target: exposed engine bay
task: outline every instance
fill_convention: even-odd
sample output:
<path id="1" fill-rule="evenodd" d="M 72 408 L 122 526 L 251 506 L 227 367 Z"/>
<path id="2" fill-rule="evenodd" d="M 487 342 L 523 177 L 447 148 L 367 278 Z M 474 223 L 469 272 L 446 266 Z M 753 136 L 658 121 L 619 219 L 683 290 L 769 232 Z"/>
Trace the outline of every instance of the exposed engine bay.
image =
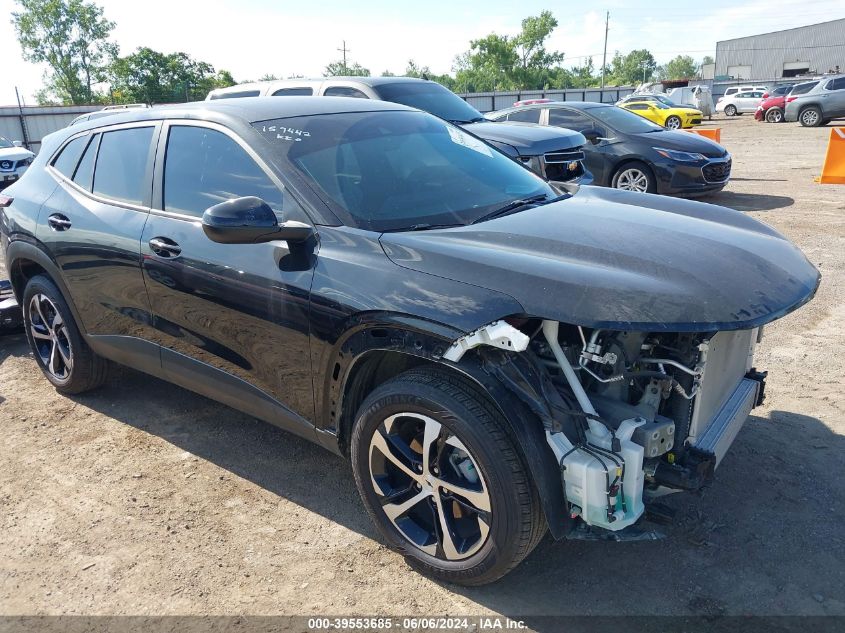
<path id="1" fill-rule="evenodd" d="M 761 328 L 716 332 L 650 332 L 591 329 L 548 320 L 511 318 L 493 323 L 456 341 L 444 356 L 456 361 L 468 350 L 483 344 L 525 355 L 549 386 L 542 390 L 551 412 L 544 420 L 546 439 L 558 462 L 569 511 L 588 525 L 615 531 L 632 525 L 642 516 L 646 502 L 670 492 L 699 489 L 710 480 L 752 408 L 762 403 L 765 375 L 752 368 L 754 350 L 762 335 Z"/>

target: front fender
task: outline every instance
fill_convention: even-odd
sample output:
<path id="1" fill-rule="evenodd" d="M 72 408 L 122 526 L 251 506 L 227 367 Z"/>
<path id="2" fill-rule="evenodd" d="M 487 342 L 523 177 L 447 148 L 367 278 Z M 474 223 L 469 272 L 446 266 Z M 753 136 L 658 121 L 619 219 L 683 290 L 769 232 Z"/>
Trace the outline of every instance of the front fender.
<path id="1" fill-rule="evenodd" d="M 331 435 L 339 453 L 338 434 L 348 435 L 350 430 L 342 431 L 341 426 L 344 410 L 348 420 L 356 412 L 345 409 L 344 399 L 350 379 L 355 379 L 355 369 L 371 355 L 380 352 L 395 352 L 406 356 L 416 364 L 425 363 L 437 365 L 447 371 L 458 373 L 495 406 L 507 423 L 512 437 L 520 448 L 540 498 L 550 532 L 557 539 L 563 538 L 569 530 L 571 521 L 567 509 L 560 471 L 553 453 L 546 440 L 543 420 L 509 387 L 504 384 L 490 362 L 485 363 L 481 354 L 468 353 L 457 363 L 446 361 L 442 356 L 452 343 L 464 333 L 452 328 L 414 318 L 394 315 L 367 315 L 337 346 L 333 364 L 326 373 L 326 397 L 323 404 L 324 420 L 330 421 L 320 435 Z M 506 358 L 499 356 L 500 362 L 507 362 Z M 527 382 L 533 381 L 535 377 L 526 377 Z M 535 385 L 537 392 L 542 392 L 542 388 Z M 542 402 L 541 407 L 551 406 Z"/>

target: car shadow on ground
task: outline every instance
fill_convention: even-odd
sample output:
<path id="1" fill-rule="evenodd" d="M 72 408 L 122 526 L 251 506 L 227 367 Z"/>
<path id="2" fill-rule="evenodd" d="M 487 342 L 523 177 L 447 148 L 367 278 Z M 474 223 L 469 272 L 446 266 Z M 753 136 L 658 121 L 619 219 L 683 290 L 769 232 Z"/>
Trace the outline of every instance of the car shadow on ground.
<path id="1" fill-rule="evenodd" d="M 741 211 L 767 211 L 785 208 L 793 205 L 795 201 L 792 197 L 766 194 L 758 194 L 742 193 L 725 190 L 705 197 L 699 198 L 700 201 L 735 209 Z"/>
<path id="2" fill-rule="evenodd" d="M 727 614 L 804 615 L 845 615 L 845 549 L 841 529 L 845 504 L 845 492 L 839 480 L 845 469 L 845 438 L 834 433 L 818 418 L 775 409 L 765 417 L 751 416 L 717 473 L 715 482 L 702 492 L 666 496 L 665 503 L 678 511 L 674 525 L 657 528 L 667 534 L 665 540 L 629 543 L 569 541 L 555 542 L 548 535 L 529 558 L 499 582 L 481 588 L 444 587 L 498 613 L 524 621 L 538 631 L 558 631 L 561 623 L 537 617 L 543 615 L 645 615 L 718 616 Z M 77 403 L 160 438 L 300 506 L 374 540 L 381 540 L 359 501 L 349 466 L 341 459 L 307 441 L 187 391 L 128 369 L 118 368 L 106 386 L 93 393 L 72 398 Z M 29 356 L 23 335 L 1 340 L 4 355 Z M 404 567 L 399 573 L 415 573 Z"/>

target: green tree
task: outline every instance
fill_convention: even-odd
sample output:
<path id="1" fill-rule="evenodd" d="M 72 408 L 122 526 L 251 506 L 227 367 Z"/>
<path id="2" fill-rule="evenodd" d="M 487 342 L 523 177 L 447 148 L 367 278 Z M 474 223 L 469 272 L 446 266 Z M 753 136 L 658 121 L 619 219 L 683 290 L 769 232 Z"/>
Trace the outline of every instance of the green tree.
<path id="1" fill-rule="evenodd" d="M 516 78 L 520 88 L 527 89 L 533 88 L 538 89 L 546 87 L 552 74 L 552 69 L 563 61 L 564 53 L 557 51 L 546 51 L 545 42 L 557 26 L 558 22 L 551 12 L 546 10 L 541 12 L 540 16 L 531 16 L 522 20 L 522 30 L 514 39 L 519 65 Z"/>
<path id="2" fill-rule="evenodd" d="M 61 101 L 73 104 L 86 104 L 99 100 L 100 96 L 95 93 L 93 87 L 104 80 L 107 67 L 118 51 L 118 46 L 108 40 L 115 25 L 104 17 L 102 8 L 93 3 L 80 0 L 17 0 L 21 10 L 12 13 L 12 20 L 25 60 L 37 63 L 46 63 L 50 69 L 45 73 L 46 87 L 45 97 L 52 95 Z"/>
<path id="3" fill-rule="evenodd" d="M 223 70 L 217 73 L 210 63 L 195 60 L 185 53 L 181 52 L 165 54 L 146 47 L 142 47 L 126 57 L 117 58 L 111 66 L 110 71 L 113 99 L 118 102 L 170 103 L 205 99 L 208 92 L 216 88 L 230 86 L 236 83 L 230 72 Z"/>
<path id="4" fill-rule="evenodd" d="M 454 69 L 456 73 L 455 82 L 458 87 L 472 91 L 541 89 L 551 84 L 556 77 L 555 66 L 563 60 L 563 53 L 546 49 L 545 42 L 558 24 L 551 12 L 544 11 L 538 16 L 530 16 L 522 20 L 520 33 L 514 36 L 502 35 L 492 33 L 484 37 L 470 42 L 470 50 L 456 58 Z"/>
<path id="5" fill-rule="evenodd" d="M 702 60 L 701 65 L 706 65 L 715 63 L 714 59 L 712 56 L 706 55 Z"/>
<path id="6" fill-rule="evenodd" d="M 665 79 L 685 79 L 695 77 L 697 73 L 698 66 L 692 57 L 685 55 L 679 55 L 666 63 L 662 68 L 661 77 Z"/>
<path id="7" fill-rule="evenodd" d="M 593 58 L 588 56 L 579 66 L 574 66 L 571 70 L 572 80 L 575 87 L 582 87 L 584 88 L 594 86 L 599 82 L 595 72 Z"/>
<path id="8" fill-rule="evenodd" d="M 658 67 L 653 55 L 647 49 L 637 49 L 623 56 L 617 50 L 609 66 L 612 81 L 619 85 L 636 85 L 654 78 Z"/>
<path id="9" fill-rule="evenodd" d="M 344 62 L 341 60 L 330 63 L 324 70 L 323 75 L 328 77 L 329 76 L 370 76 L 371 74 L 369 69 L 362 67 L 358 62 L 344 65 Z"/>

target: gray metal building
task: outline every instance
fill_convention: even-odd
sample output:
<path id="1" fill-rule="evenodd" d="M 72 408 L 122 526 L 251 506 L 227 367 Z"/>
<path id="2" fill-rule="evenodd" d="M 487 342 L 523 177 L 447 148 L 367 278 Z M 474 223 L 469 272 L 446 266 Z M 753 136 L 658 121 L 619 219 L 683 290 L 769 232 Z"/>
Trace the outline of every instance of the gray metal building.
<path id="1" fill-rule="evenodd" d="M 102 109 L 102 106 L 1 106 L 0 111 L 0 135 L 12 141 L 21 141 L 29 149 L 37 153 L 43 137 L 66 126 L 75 118 L 81 114 Z"/>
<path id="2" fill-rule="evenodd" d="M 806 75 L 822 74 L 838 67 L 845 73 L 845 18 L 822 23 L 718 42 L 716 46 L 715 67 L 715 79 L 771 80 Z"/>

